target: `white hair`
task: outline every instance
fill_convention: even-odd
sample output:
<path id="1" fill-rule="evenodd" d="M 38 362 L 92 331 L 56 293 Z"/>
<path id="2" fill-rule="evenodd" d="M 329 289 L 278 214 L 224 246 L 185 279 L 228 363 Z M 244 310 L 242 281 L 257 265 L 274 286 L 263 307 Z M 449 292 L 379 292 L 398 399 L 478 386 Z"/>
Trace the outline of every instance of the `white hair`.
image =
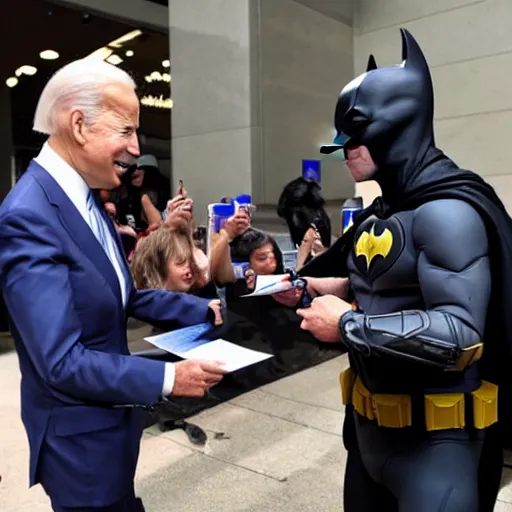
<path id="1" fill-rule="evenodd" d="M 82 110 L 85 116 L 85 122 L 89 124 L 101 113 L 103 88 L 107 85 L 115 83 L 120 83 L 136 90 L 136 85 L 133 79 L 124 71 L 117 67 L 106 62 L 90 59 L 81 59 L 66 65 L 54 74 L 45 87 L 40 97 L 35 113 L 33 130 L 48 135 L 53 135 L 56 131 L 58 114 L 63 111 L 76 108 Z"/>

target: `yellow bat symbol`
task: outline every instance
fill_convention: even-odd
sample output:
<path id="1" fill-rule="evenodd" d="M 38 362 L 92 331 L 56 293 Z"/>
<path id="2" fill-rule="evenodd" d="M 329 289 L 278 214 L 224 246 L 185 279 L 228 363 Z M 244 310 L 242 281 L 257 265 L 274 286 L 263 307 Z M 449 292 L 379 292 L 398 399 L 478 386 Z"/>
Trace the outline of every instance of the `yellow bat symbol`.
<path id="1" fill-rule="evenodd" d="M 367 268 L 368 270 L 372 260 L 378 255 L 381 255 L 384 259 L 389 253 L 393 244 L 393 236 L 389 229 L 386 228 L 378 237 L 374 234 L 375 226 L 374 224 L 369 232 L 363 232 L 357 241 L 355 249 L 356 257 L 365 256 L 367 263 Z"/>

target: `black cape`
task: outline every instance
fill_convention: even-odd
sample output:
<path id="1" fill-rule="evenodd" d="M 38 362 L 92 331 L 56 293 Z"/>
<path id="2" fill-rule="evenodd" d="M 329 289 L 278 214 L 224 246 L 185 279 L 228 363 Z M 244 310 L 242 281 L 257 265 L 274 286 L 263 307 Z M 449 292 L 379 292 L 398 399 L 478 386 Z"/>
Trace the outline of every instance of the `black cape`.
<path id="1" fill-rule="evenodd" d="M 313 260 L 300 271 L 302 276 L 323 277 L 333 276 L 343 277 L 347 276 L 347 262 L 349 253 L 352 249 L 354 232 L 365 219 L 373 214 L 385 219 L 397 211 L 412 210 L 429 201 L 444 199 L 456 199 L 466 201 L 481 215 L 487 229 L 492 280 L 492 289 L 484 336 L 484 354 L 480 362 L 483 379 L 496 383 L 500 387 L 499 404 L 500 430 L 505 447 L 512 447 L 512 220 L 493 188 L 475 173 L 460 169 L 440 151 L 436 152 L 422 170 L 420 183 L 393 204 L 385 204 L 381 197 L 356 217 L 353 227 L 337 240 L 330 249 Z"/>

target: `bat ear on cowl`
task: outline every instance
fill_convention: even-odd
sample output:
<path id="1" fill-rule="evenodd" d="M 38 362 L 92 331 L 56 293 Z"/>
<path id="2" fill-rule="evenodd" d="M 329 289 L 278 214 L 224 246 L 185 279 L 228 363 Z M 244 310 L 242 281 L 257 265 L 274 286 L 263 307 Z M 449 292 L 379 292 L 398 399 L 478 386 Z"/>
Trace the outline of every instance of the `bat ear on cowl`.
<path id="1" fill-rule="evenodd" d="M 370 54 L 367 65 L 367 67 L 366 71 L 368 72 L 374 70 L 378 68 L 375 58 L 373 55 L 374 54 Z"/>

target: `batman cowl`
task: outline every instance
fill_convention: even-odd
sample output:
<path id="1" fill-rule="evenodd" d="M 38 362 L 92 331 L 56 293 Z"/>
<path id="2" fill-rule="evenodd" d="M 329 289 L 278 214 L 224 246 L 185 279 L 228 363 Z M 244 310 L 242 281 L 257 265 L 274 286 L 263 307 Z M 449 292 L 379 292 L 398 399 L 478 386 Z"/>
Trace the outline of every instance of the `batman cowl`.
<path id="1" fill-rule="evenodd" d="M 434 97 L 431 77 L 427 62 L 417 42 L 407 30 L 401 28 L 402 44 L 402 64 L 390 67 L 378 68 L 374 57 L 370 56 L 366 72 L 357 77 L 344 87 L 339 95 L 335 111 L 334 121 L 337 134 L 333 144 L 322 146 L 321 152 L 326 154 L 356 146 L 362 145 L 367 147 L 377 167 L 374 178 L 380 185 L 385 199 L 391 202 L 406 194 L 419 185 L 421 170 L 433 158 L 442 154 L 435 146 L 433 127 Z"/>

